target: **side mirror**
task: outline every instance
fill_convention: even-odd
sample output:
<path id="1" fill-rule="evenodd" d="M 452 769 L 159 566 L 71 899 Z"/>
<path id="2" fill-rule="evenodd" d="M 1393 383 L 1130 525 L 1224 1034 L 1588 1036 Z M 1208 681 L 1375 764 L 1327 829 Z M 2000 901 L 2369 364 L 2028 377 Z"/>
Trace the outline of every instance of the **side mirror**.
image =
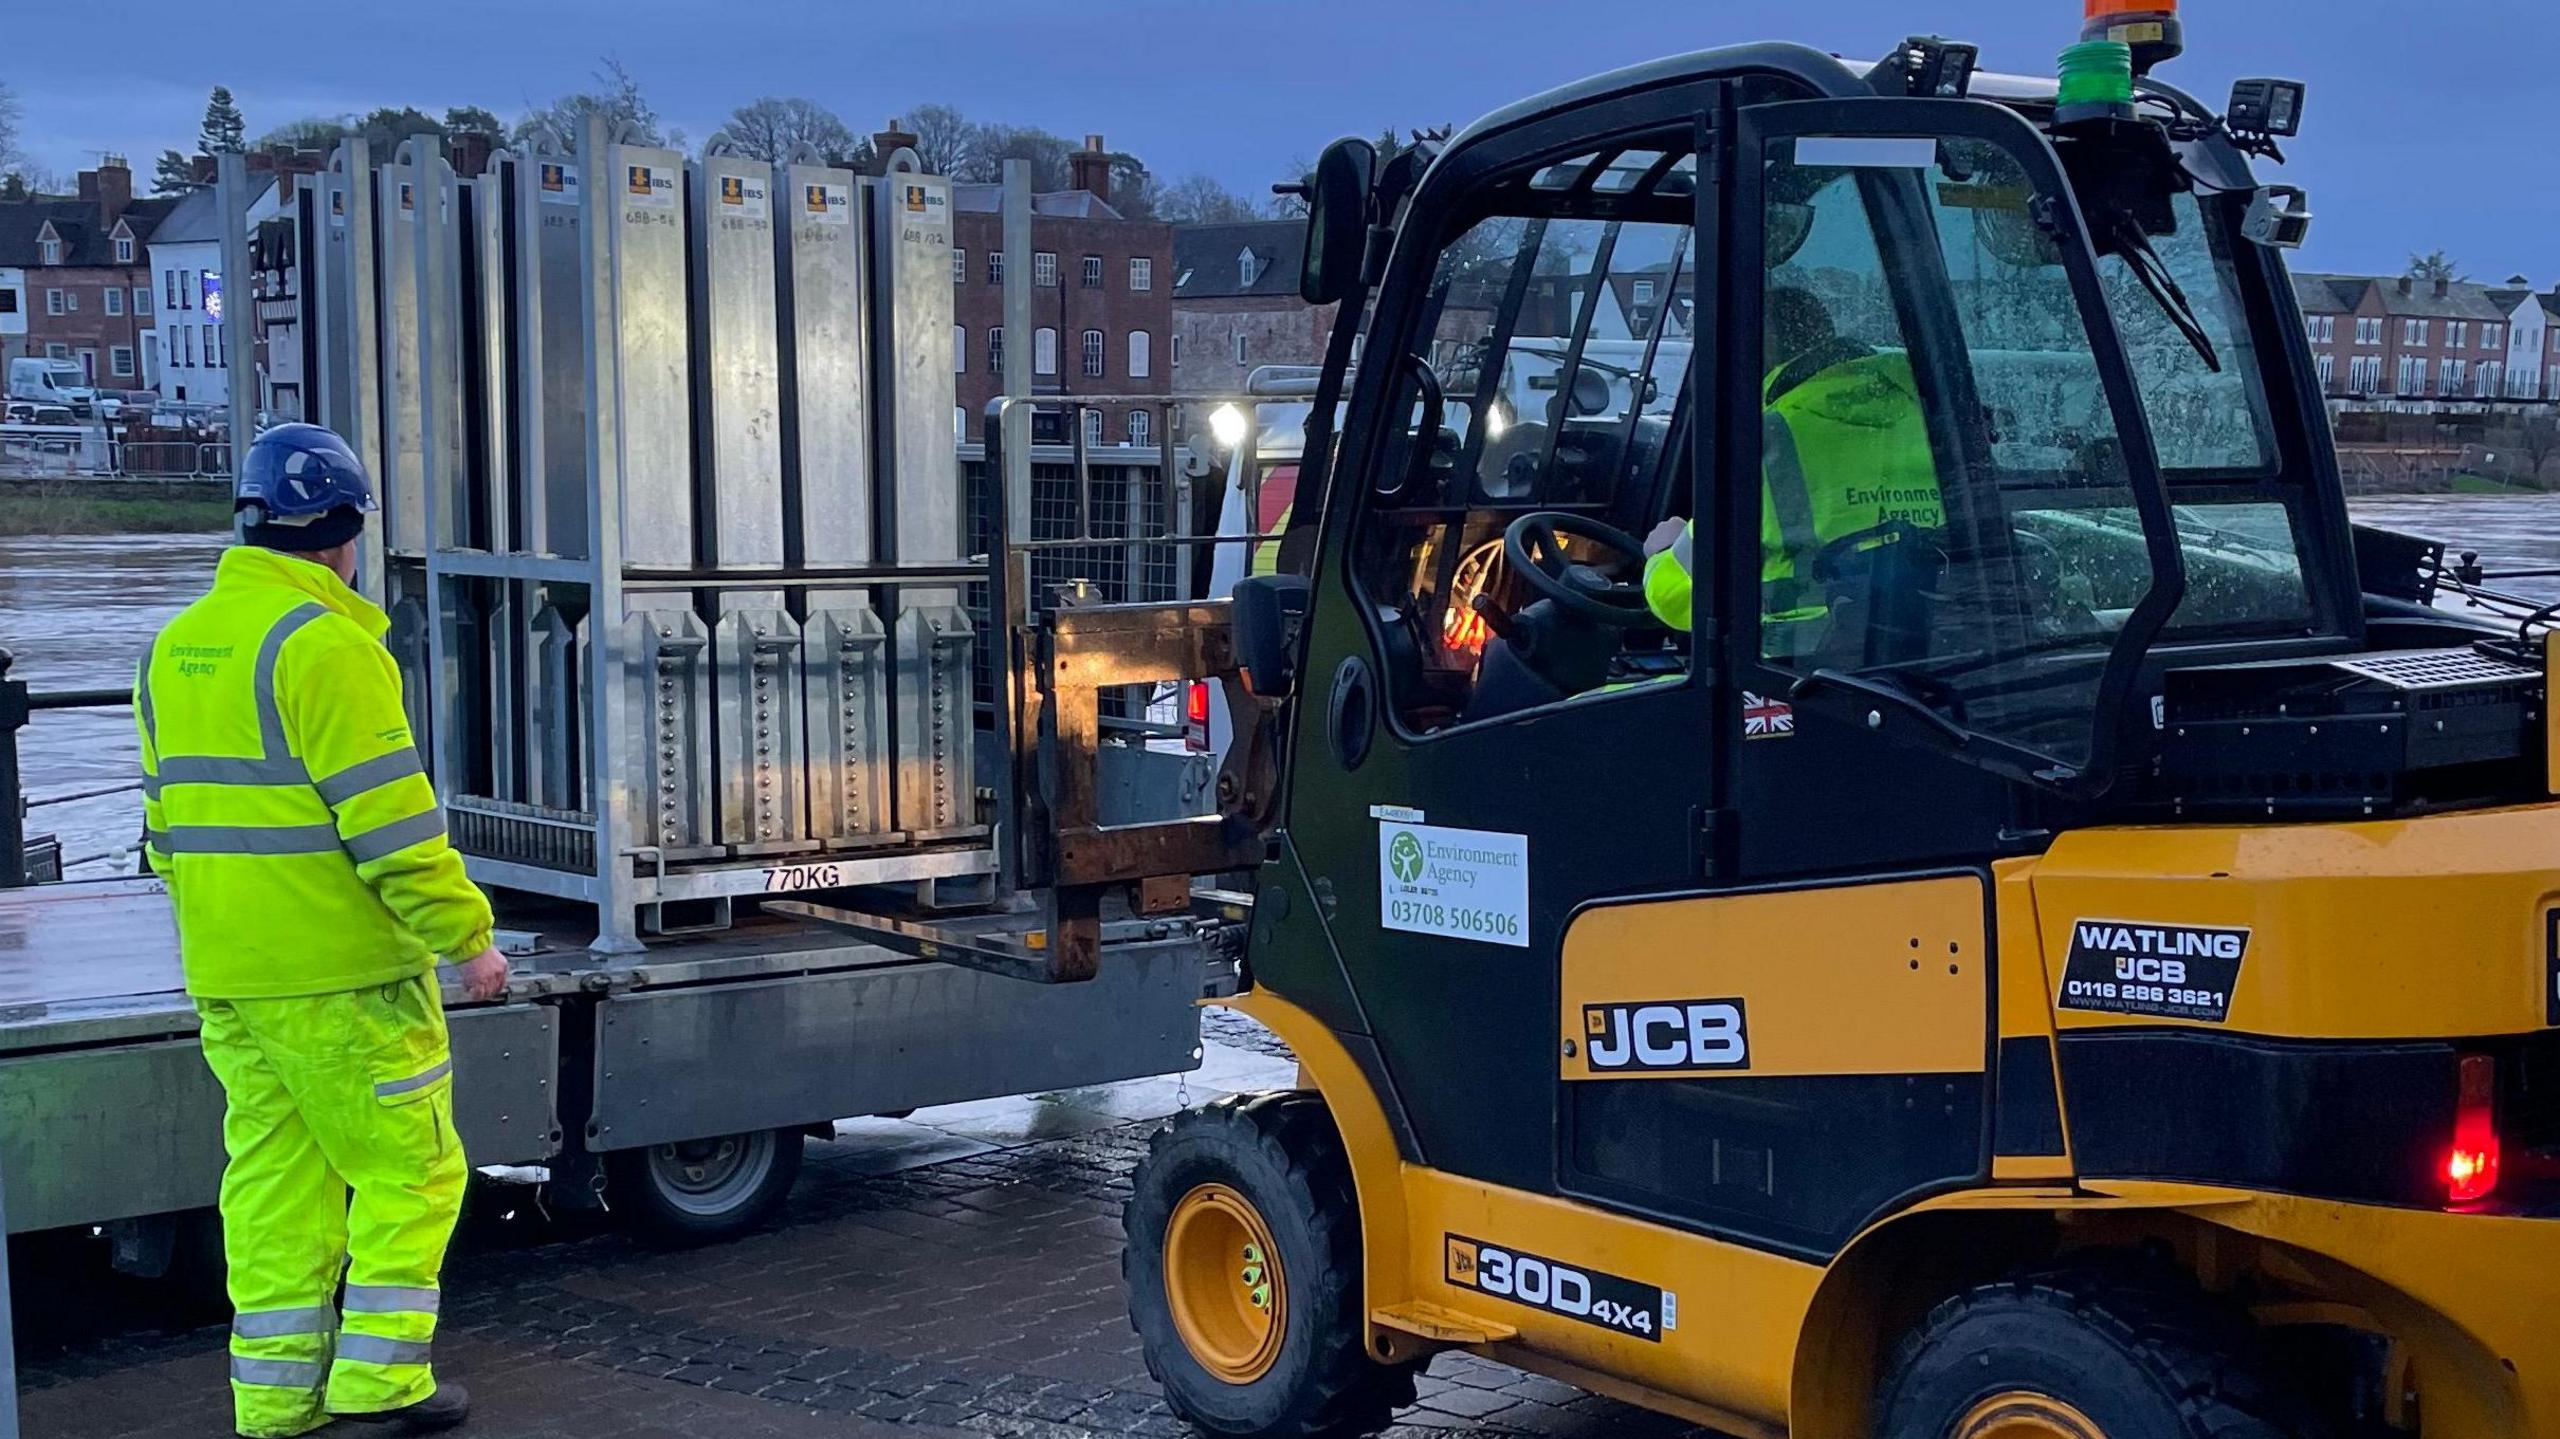
<path id="1" fill-rule="evenodd" d="M 1307 576 L 1283 574 L 1249 576 L 1234 585 L 1232 623 L 1235 653 L 1245 686 L 1256 698 L 1284 699 L 1294 691 L 1298 640 L 1312 597 L 1312 582 Z"/>
<path id="2" fill-rule="evenodd" d="M 1347 296 L 1360 279 L 1368 238 L 1370 209 L 1376 165 L 1376 150 L 1368 140 L 1348 138 L 1335 141 L 1323 151 L 1307 189 L 1308 225 L 1300 293 L 1310 305 L 1334 304 Z"/>

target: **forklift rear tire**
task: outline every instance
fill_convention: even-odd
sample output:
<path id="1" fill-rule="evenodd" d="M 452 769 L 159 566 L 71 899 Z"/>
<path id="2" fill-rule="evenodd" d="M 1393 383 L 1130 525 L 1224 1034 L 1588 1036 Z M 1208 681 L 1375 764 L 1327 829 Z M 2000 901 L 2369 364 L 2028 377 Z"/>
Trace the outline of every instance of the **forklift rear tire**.
<path id="1" fill-rule="evenodd" d="M 1207 1433 L 1251 1439 L 1327 1439 L 1374 1434 L 1415 1398 L 1413 1366 L 1380 1364 L 1367 1355 L 1360 1221 L 1348 1160 L 1322 1099 L 1303 1092 L 1231 1098 L 1179 1115 L 1154 1135 L 1124 1213 L 1123 1278 L 1147 1365 L 1177 1415 Z"/>
<path id="2" fill-rule="evenodd" d="M 732 1239 L 758 1228 L 779 1209 L 800 1171 L 805 1135 L 797 1128 L 761 1131 L 612 1152 L 606 1155 L 608 1200 L 646 1238 L 669 1247 L 691 1247 Z"/>
<path id="3" fill-rule="evenodd" d="M 1977 1288 L 1944 1302 L 1902 1343 L 1878 1392 L 1881 1439 L 2323 1439 L 2328 1430 L 2275 1379 L 2244 1316 L 2221 1308 L 2165 1266 L 2131 1264 L 2060 1267 Z"/>

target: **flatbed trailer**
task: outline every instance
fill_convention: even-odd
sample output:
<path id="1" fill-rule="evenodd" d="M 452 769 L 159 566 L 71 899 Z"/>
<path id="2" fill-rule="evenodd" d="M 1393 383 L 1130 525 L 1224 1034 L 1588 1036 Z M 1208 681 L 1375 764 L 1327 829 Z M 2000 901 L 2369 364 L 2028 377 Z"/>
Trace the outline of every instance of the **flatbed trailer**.
<path id="1" fill-rule="evenodd" d="M 615 1173 L 656 1192 L 632 1195 L 645 1215 L 673 1205 L 696 1238 L 758 1223 L 777 1199 L 751 1170 L 777 1152 L 760 1138 L 822 1128 L 835 1119 L 1188 1070 L 1200 1061 L 1197 1000 L 1222 971 L 1218 923 L 1183 918 L 1117 922 L 1104 931 L 1110 960 L 1089 983 L 1043 986 L 903 954 L 801 921 L 758 917 L 723 933 L 665 939 L 639 955 L 599 956 L 576 934 L 548 936 L 516 962 L 505 999 L 476 1005 L 447 988 L 456 1077 L 455 1120 L 475 1166 L 544 1166 L 577 1197 L 601 1191 L 609 1156 L 641 1157 Z M 212 1205 L 221 1169 L 221 1091 L 198 1053 L 195 1012 L 183 991 L 169 905 L 156 880 L 133 879 L 0 890 L 0 1165 L 10 1234 L 153 1219 Z"/>

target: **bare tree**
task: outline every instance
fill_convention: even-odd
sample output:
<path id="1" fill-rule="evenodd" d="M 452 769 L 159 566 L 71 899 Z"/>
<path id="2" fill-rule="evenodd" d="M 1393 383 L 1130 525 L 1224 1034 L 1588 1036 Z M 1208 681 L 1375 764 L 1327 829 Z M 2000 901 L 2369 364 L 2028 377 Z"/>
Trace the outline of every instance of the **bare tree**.
<path id="1" fill-rule="evenodd" d="M 0 171 L 19 171 L 29 162 L 19 147 L 19 137 L 23 121 L 23 108 L 13 89 L 4 82 L 0 82 Z"/>
<path id="2" fill-rule="evenodd" d="M 563 152 L 574 153 L 582 141 L 586 122 L 590 115 L 603 115 L 610 133 L 617 134 L 622 142 L 656 146 L 683 146 L 682 132 L 664 128 L 656 111 L 646 99 L 637 81 L 617 59 L 607 56 L 593 75 L 595 90 L 568 94 L 546 106 L 532 108 L 515 126 L 513 137 L 519 145 L 547 141 Z"/>
<path id="3" fill-rule="evenodd" d="M 2517 442 L 2529 463 L 2527 478 L 2536 484 L 2540 482 L 2548 461 L 2555 452 L 2560 452 L 2560 419 L 2547 415 L 2534 415 L 2523 420 L 2519 427 Z"/>
<path id="4" fill-rule="evenodd" d="M 986 183 L 1000 181 L 1006 160 L 1022 160 L 1029 164 L 1034 192 L 1060 191 L 1072 186 L 1070 158 L 1077 146 L 1064 137 L 1038 127 L 989 125 L 973 127 L 973 136 L 960 166 L 948 172 L 959 181 Z"/>
<path id="5" fill-rule="evenodd" d="M 725 123 L 709 138 L 708 145 L 726 145 L 737 154 L 770 162 L 789 162 L 802 156 L 804 146 L 821 158 L 840 163 L 854 159 L 864 144 L 836 114 L 814 101 L 803 98 L 764 97 L 733 110 Z"/>
<path id="6" fill-rule="evenodd" d="M 957 176 L 969 164 L 979 137 L 979 129 L 952 106 L 926 103 L 912 108 L 896 124 L 914 137 L 916 154 L 928 173 Z"/>
<path id="7" fill-rule="evenodd" d="M 1257 207 L 1249 200 L 1234 193 L 1213 176 L 1195 172 L 1161 188 L 1155 199 L 1155 218 L 1172 222 L 1195 224 L 1240 222 L 1259 218 Z"/>

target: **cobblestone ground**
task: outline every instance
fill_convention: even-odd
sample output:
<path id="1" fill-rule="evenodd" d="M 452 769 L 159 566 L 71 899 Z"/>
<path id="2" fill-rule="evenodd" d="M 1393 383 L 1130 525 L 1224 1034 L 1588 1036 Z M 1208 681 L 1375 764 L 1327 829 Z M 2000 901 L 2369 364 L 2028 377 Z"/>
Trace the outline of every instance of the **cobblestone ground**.
<path id="1" fill-rule="evenodd" d="M 816 1436 L 1018 1436 L 1029 1439 L 1188 1433 L 1164 1408 L 1127 1324 L 1119 1276 L 1119 1217 L 1131 1174 L 1161 1114 L 1221 1092 L 1287 1082 L 1286 1050 L 1222 1015 L 1200 1075 L 841 1126 L 838 1143 L 815 1143 L 782 1222 L 736 1242 L 688 1252 L 656 1252 L 604 1225 L 547 1220 L 516 1190 L 487 1193 L 448 1269 L 439 1365 L 474 1391 L 476 1416 L 467 1432 L 520 1439 L 812 1439 Z M 114 1278 L 95 1253 L 22 1255 L 16 1278 L 24 1431 L 32 1439 L 205 1439 L 230 1433 L 222 1327 L 174 1320 L 168 1287 Z M 1697 1431 L 1470 1355 L 1437 1359 L 1392 1435 L 1673 1436 Z"/>

